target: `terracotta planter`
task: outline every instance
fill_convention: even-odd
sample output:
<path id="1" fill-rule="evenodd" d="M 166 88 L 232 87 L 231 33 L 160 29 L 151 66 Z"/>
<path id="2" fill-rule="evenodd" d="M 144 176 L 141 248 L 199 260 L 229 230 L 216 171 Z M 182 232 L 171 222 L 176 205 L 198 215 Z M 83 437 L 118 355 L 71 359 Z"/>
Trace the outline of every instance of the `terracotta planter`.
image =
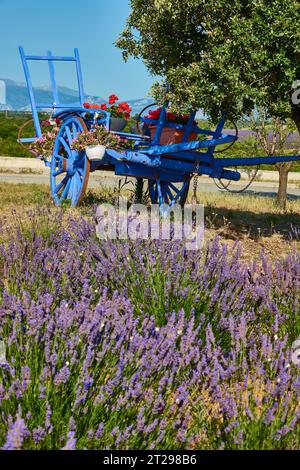
<path id="1" fill-rule="evenodd" d="M 125 119 L 112 117 L 110 119 L 110 129 L 111 131 L 120 132 L 126 127 L 127 122 Z"/>
<path id="2" fill-rule="evenodd" d="M 166 127 L 164 127 L 162 131 L 162 132 L 159 144 L 162 145 L 167 145 L 172 144 L 181 143 L 182 139 L 184 135 L 184 129 L 177 129 Z M 188 139 L 186 140 L 190 141 L 197 140 L 197 133 L 191 132 Z M 156 131 L 156 126 L 152 126 L 150 125 L 149 127 L 151 135 L 151 139 L 153 139 Z"/>

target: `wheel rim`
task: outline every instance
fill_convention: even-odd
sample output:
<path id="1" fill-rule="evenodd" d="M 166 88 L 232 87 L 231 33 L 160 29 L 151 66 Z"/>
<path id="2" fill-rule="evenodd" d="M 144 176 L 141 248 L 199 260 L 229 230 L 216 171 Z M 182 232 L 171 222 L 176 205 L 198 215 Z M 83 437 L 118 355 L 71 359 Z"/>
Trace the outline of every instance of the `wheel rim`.
<path id="1" fill-rule="evenodd" d="M 176 187 L 174 183 L 165 181 L 157 180 L 149 180 L 148 186 L 149 190 L 150 199 L 152 204 L 166 205 L 170 208 L 176 203 L 183 205 L 185 204 L 189 188 L 190 181 L 190 177 L 187 177 L 184 181 L 180 183 Z"/>
<path id="2" fill-rule="evenodd" d="M 80 201 L 85 192 L 88 182 L 90 167 L 90 163 L 84 151 L 79 152 L 71 148 L 72 143 L 79 133 L 87 131 L 87 128 L 83 120 L 77 117 L 71 117 L 62 124 L 55 141 L 51 164 L 50 180 L 51 192 L 55 203 L 59 205 L 64 200 L 70 200 L 72 206 L 76 206 Z"/>

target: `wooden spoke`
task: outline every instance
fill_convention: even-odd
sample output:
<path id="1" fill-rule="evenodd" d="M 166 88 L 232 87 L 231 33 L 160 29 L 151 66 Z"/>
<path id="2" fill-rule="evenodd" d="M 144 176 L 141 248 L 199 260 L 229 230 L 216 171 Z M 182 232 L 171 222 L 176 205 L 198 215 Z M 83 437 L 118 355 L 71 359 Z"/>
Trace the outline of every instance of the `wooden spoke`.
<path id="1" fill-rule="evenodd" d="M 85 192 L 88 182 L 90 167 L 90 163 L 85 153 L 79 153 L 71 149 L 72 141 L 82 132 L 87 132 L 87 128 L 84 121 L 79 116 L 71 116 L 64 122 L 63 122 L 56 138 L 54 148 L 51 164 L 50 180 L 51 192 L 54 200 L 56 204 L 61 204 L 62 201 L 68 199 L 73 206 L 77 205 Z"/>
<path id="2" fill-rule="evenodd" d="M 185 202 L 187 197 L 190 181 L 190 177 L 184 181 L 178 184 L 178 188 L 174 183 L 166 181 L 154 180 L 149 180 L 149 193 L 152 204 L 158 204 L 160 205 L 165 204 L 171 207 L 178 202 L 183 206 Z"/>
<path id="3" fill-rule="evenodd" d="M 69 157 L 72 155 L 71 150 L 69 146 L 63 137 L 59 137 L 59 139 L 61 143 L 66 151 Z"/>

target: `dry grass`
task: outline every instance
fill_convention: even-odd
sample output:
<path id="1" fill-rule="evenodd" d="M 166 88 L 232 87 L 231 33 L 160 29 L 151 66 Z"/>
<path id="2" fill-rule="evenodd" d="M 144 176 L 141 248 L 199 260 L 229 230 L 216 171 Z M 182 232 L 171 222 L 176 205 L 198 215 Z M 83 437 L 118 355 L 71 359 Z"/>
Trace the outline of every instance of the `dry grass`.
<path id="1" fill-rule="evenodd" d="M 286 212 L 281 211 L 273 198 L 266 196 L 242 194 L 231 194 L 218 192 L 200 193 L 199 202 L 205 205 L 206 238 L 210 238 L 218 234 L 231 245 L 238 239 L 244 246 L 245 257 L 250 258 L 258 256 L 262 248 L 272 257 L 289 252 L 293 243 L 300 244 L 300 240 L 292 241 L 290 236 L 291 226 L 300 227 L 300 199 L 288 201 Z M 38 206 L 54 210 L 54 206 L 47 186 L 34 184 L 14 184 L 2 183 L 0 187 L 0 208 L 1 218 L 6 220 L 8 224 L 13 223 L 16 219 L 15 211 L 19 214 Z M 94 205 L 104 202 L 112 202 L 118 195 L 115 191 L 107 189 L 88 191 L 80 208 L 71 209 L 76 213 L 86 214 Z"/>
<path id="2" fill-rule="evenodd" d="M 283 255 L 289 252 L 294 245 L 300 247 L 300 240 L 291 240 L 291 227 L 300 227 L 300 200 L 290 200 L 287 204 L 287 209 L 284 213 L 277 205 L 275 199 L 268 196 L 253 195 L 245 194 L 232 194 L 219 192 L 217 193 L 205 193 L 201 194 L 199 202 L 203 203 L 205 207 L 206 233 L 207 238 L 218 234 L 230 244 L 232 244 L 237 240 L 243 244 L 245 257 L 251 259 L 258 256 L 263 248 L 267 255 L 273 258 Z"/>

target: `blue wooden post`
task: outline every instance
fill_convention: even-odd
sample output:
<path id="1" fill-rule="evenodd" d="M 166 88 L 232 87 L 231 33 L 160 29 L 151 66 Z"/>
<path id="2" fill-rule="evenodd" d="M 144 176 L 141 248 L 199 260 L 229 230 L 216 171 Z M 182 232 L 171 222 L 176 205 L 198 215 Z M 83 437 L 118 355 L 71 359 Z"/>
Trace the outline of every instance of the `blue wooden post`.
<path id="1" fill-rule="evenodd" d="M 165 124 L 166 118 L 166 112 L 168 105 L 168 101 L 162 108 L 160 114 L 154 137 L 152 141 L 152 145 L 159 145 L 160 140 L 163 128 Z"/>
<path id="2" fill-rule="evenodd" d="M 42 133 L 38 114 L 34 95 L 33 90 L 32 82 L 31 81 L 30 74 L 23 48 L 20 45 L 19 50 L 20 54 L 24 71 L 26 81 L 28 90 L 29 96 L 32 112 L 36 134 L 38 138 L 42 136 Z"/>
<path id="3" fill-rule="evenodd" d="M 169 105 L 169 101 L 166 101 L 163 107 L 162 107 L 158 122 L 158 124 L 156 128 L 156 130 L 152 143 L 154 145 L 159 145 L 160 140 L 164 125 L 165 125 L 167 109 Z M 167 94 L 169 91 L 169 84 L 166 84 L 165 90 Z"/>
<path id="4" fill-rule="evenodd" d="M 57 86 L 55 76 L 54 64 L 52 58 L 53 56 L 50 50 L 47 53 L 50 60 L 48 60 L 48 64 L 49 68 L 52 90 L 54 101 L 53 105 L 58 105 L 59 103 L 59 99 Z"/>
<path id="5" fill-rule="evenodd" d="M 78 84 L 79 96 L 81 106 L 83 106 L 84 100 L 85 102 L 83 83 L 81 67 L 80 63 L 79 52 L 77 48 L 75 48 L 74 51 L 74 55 L 76 63 L 76 68 Z"/>
<path id="6" fill-rule="evenodd" d="M 220 135 L 221 136 L 223 128 L 225 124 L 226 118 L 226 113 L 222 112 L 221 118 L 219 122 L 213 135 L 213 139 L 219 139 Z M 208 154 L 211 156 L 212 160 L 212 165 L 213 163 L 213 159 L 214 153 L 216 146 L 210 146 L 212 147 L 208 148 Z"/>
<path id="7" fill-rule="evenodd" d="M 196 112 L 193 112 L 189 117 L 185 130 L 183 137 L 181 142 L 187 142 L 188 139 L 193 127 L 196 114 Z"/>

